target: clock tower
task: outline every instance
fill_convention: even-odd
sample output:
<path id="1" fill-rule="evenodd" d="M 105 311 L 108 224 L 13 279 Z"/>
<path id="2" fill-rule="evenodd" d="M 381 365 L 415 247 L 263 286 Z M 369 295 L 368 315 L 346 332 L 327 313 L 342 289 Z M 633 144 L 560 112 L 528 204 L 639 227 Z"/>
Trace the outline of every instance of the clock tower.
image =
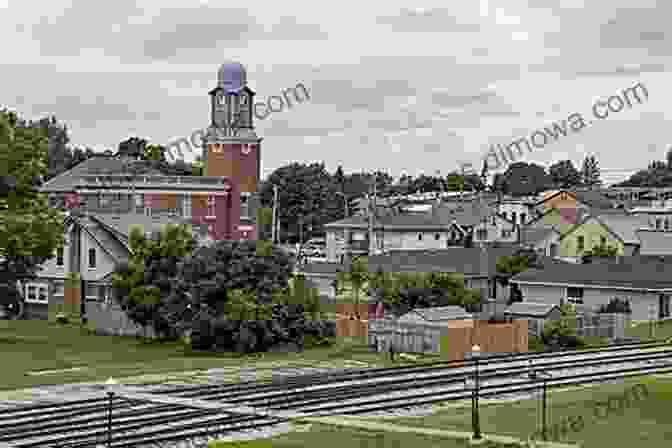
<path id="1" fill-rule="evenodd" d="M 251 240 L 257 239 L 256 212 L 259 204 L 257 188 L 260 180 L 260 147 L 261 139 L 255 133 L 253 119 L 253 100 L 255 93 L 247 86 L 246 69 L 238 62 L 226 62 L 218 69 L 218 85 L 209 92 L 211 99 L 211 122 L 202 140 L 204 171 L 204 176 L 224 176 L 228 178 L 232 186 L 226 202 L 227 213 L 236 221 L 231 223 L 230 237 L 234 239 Z"/>

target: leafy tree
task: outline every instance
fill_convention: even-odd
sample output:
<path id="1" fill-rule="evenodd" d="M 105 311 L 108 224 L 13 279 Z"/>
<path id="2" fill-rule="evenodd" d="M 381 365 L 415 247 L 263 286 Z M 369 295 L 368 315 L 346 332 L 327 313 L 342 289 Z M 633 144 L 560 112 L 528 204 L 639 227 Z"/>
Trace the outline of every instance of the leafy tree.
<path id="1" fill-rule="evenodd" d="M 125 310 L 130 319 L 147 329 L 151 325 L 159 334 L 167 336 L 176 336 L 175 327 L 175 310 L 170 298 L 175 280 L 178 274 L 178 263 L 196 247 L 196 241 L 186 226 L 177 226 L 169 225 L 160 232 L 156 232 L 148 239 L 139 228 L 134 228 L 129 237 L 131 256 L 128 263 L 121 264 L 115 271 L 112 284 L 116 291 L 116 298 Z"/>
<path id="2" fill-rule="evenodd" d="M 539 269 L 543 268 L 536 252 L 532 250 L 520 249 L 510 256 L 502 256 L 498 257 L 496 265 L 497 280 L 501 285 L 505 287 L 509 285 L 509 280 L 514 276 L 531 268 Z M 522 301 L 522 294 L 517 285 L 512 285 L 509 301 L 509 305 L 514 302 Z"/>
<path id="3" fill-rule="evenodd" d="M 601 184 L 600 177 L 600 171 L 598 163 L 594 155 L 586 156 L 584 159 L 581 172 L 582 180 L 583 184 L 587 186 L 592 187 Z"/>
<path id="4" fill-rule="evenodd" d="M 672 170 L 672 147 L 671 147 L 667 150 L 666 155 L 666 159 L 667 165 L 666 163 L 667 169 Z"/>
<path id="5" fill-rule="evenodd" d="M 0 173 L 8 187 L 5 194 L 0 195 L 0 261 L 0 283 L 14 286 L 19 278 L 29 278 L 34 277 L 41 264 L 54 256 L 55 250 L 63 245 L 63 214 L 57 210 L 49 207 L 46 195 L 37 191 L 36 187 L 47 173 L 47 138 L 43 130 L 28 126 L 14 113 L 3 109 L 0 113 L 0 165 L 3 169 Z"/>
<path id="6" fill-rule="evenodd" d="M 524 196 L 535 195 L 547 189 L 551 182 L 549 177 L 542 166 L 532 163 L 528 164 L 524 162 L 517 162 L 508 166 L 502 178 L 494 179 L 502 184 L 497 187 L 502 189 L 503 193 L 515 196 Z"/>
<path id="7" fill-rule="evenodd" d="M 335 183 L 340 187 L 340 191 L 345 194 L 345 186 L 346 178 L 341 165 L 338 165 L 337 169 L 336 170 L 333 175 Z"/>
<path id="8" fill-rule="evenodd" d="M 350 264 L 350 269 L 347 273 L 347 281 L 351 284 L 355 300 L 357 317 L 359 320 L 359 300 L 361 291 L 364 285 L 369 279 L 370 275 L 366 261 L 360 257 L 353 260 Z"/>
<path id="9" fill-rule="evenodd" d="M 259 239 L 270 240 L 272 236 L 273 214 L 272 208 L 268 207 L 261 207 L 257 209 L 257 224 L 259 231 Z"/>
<path id="10" fill-rule="evenodd" d="M 342 201 L 336 199 L 339 188 L 325 168 L 323 164 L 316 164 L 306 165 L 297 163 L 293 163 L 276 170 L 270 175 L 260 191 L 261 203 L 265 206 L 271 206 L 273 199 L 273 185 L 278 185 L 278 213 L 283 235 L 289 235 L 295 238 L 303 232 L 304 239 L 308 238 L 307 232 L 312 228 L 314 234 L 323 233 L 323 224 L 344 218 L 344 209 Z"/>
<path id="11" fill-rule="evenodd" d="M 142 156 L 143 160 L 166 161 L 165 154 L 166 150 L 167 149 L 160 145 L 150 144 L 146 144 L 144 147 L 143 154 Z"/>
<path id="12" fill-rule="evenodd" d="M 455 192 L 464 191 L 465 187 L 465 183 L 464 176 L 456 172 L 448 174 L 446 178 L 447 191 Z"/>
<path id="13" fill-rule="evenodd" d="M 574 166 L 571 160 L 563 160 L 554 164 L 549 167 L 549 176 L 554 185 L 559 188 L 571 188 L 581 184 L 581 175 Z"/>
<path id="14" fill-rule="evenodd" d="M 584 341 L 576 335 L 576 313 L 572 304 L 563 304 L 561 307 L 561 315 L 560 319 L 551 321 L 545 324 L 542 335 L 542 339 L 545 344 L 552 347 L 580 347 L 585 345 Z"/>
<path id="15" fill-rule="evenodd" d="M 145 155 L 145 149 L 148 143 L 148 140 L 133 136 L 119 143 L 118 148 L 117 155 L 129 157 L 137 159 L 142 159 Z"/>

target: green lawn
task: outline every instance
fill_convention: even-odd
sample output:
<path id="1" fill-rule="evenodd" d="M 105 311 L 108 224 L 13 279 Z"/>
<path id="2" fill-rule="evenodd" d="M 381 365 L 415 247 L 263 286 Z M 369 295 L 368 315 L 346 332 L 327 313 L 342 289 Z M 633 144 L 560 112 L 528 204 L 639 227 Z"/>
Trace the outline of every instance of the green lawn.
<path id="1" fill-rule="evenodd" d="M 650 335 L 651 327 L 649 323 L 644 323 L 625 329 L 625 335 L 629 337 L 638 337 L 644 340 L 650 339 Z M 672 321 L 664 321 L 654 325 L 654 339 L 664 339 L 672 337 Z"/>
<path id="2" fill-rule="evenodd" d="M 322 366 L 347 367 L 346 362 L 355 361 L 363 364 L 351 363 L 348 367 L 358 367 L 391 365 L 384 355 L 370 352 L 360 339 L 338 340 L 334 346 L 325 348 L 313 348 L 300 353 L 280 352 L 246 356 L 242 357 L 231 353 L 193 353 L 178 342 L 146 343 L 134 337 L 103 336 L 92 334 L 78 326 L 72 325 L 63 326 L 56 323 L 39 320 L 11 321 L 0 320 L 0 352 L 4 358 L 0 384 L 0 390 L 24 388 L 33 386 L 105 380 L 109 377 L 117 378 L 176 372 L 188 372 L 213 368 L 259 367 L 262 376 L 271 376 L 273 367 L 318 367 Z M 80 368 L 80 371 L 59 372 L 35 375 L 28 372 Z M 401 361 L 393 365 L 403 365 Z"/>
<path id="3" fill-rule="evenodd" d="M 634 447 L 641 448 L 669 446 L 672 435 L 672 414 L 670 410 L 672 403 L 672 378 L 654 379 L 642 377 L 638 379 L 629 379 L 620 384 L 604 384 L 582 389 L 547 392 L 548 426 L 565 418 L 583 416 L 586 425 L 583 430 L 568 434 L 564 441 L 582 443 L 584 447 Z M 526 439 L 541 426 L 541 399 L 537 399 L 497 404 L 479 404 L 481 429 L 484 434 L 496 434 Z M 401 418 L 397 419 L 373 419 L 392 424 L 463 431 L 471 431 L 471 409 L 469 405 L 462 407 L 446 408 L 430 416 Z M 593 411 L 596 402 L 607 400 L 610 395 L 622 394 L 634 385 L 643 382 L 649 389 L 651 396 L 625 409 L 620 416 L 616 411 L 604 418 L 594 418 Z"/>
<path id="4" fill-rule="evenodd" d="M 326 448 L 456 448 L 467 448 L 468 444 L 464 441 L 454 440 L 421 435 L 401 433 L 382 432 L 314 424 L 307 432 L 292 432 L 266 439 L 259 439 L 254 441 L 233 443 L 229 442 L 211 442 L 208 448 L 311 448 L 315 447 Z"/>

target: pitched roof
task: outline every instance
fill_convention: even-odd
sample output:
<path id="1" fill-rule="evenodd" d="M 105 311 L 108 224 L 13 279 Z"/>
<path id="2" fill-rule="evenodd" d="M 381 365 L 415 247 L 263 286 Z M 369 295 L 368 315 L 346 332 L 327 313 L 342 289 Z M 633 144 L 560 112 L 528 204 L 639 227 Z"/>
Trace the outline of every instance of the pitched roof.
<path id="1" fill-rule="evenodd" d="M 545 303 L 523 302 L 515 302 L 505 310 L 505 314 L 510 314 L 518 316 L 543 318 L 546 317 L 555 309 L 559 310 L 559 306 L 555 304 Z"/>
<path id="2" fill-rule="evenodd" d="M 625 244 L 635 244 L 639 245 L 640 241 L 637 235 L 637 230 L 643 227 L 648 227 L 648 222 L 646 216 L 635 216 L 622 213 L 618 214 L 612 213 L 598 215 L 599 219 L 609 228 L 622 239 Z"/>
<path id="3" fill-rule="evenodd" d="M 530 228 L 520 228 L 521 238 L 521 243 L 526 244 L 535 244 L 544 240 L 553 234 L 560 234 L 555 228 L 548 226 L 550 227 Z"/>
<path id="4" fill-rule="evenodd" d="M 114 173 L 122 171 L 124 164 L 124 159 L 112 158 L 106 156 L 94 155 L 71 168 L 70 170 L 66 171 L 51 179 L 40 187 L 40 190 L 46 192 L 66 192 L 73 191 L 81 175 L 99 173 Z"/>
<path id="5" fill-rule="evenodd" d="M 510 281 L 514 283 L 555 285 L 560 286 L 586 286 L 633 289 L 672 290 L 672 264 L 666 264 L 654 261 L 643 263 L 633 259 L 624 258 L 620 263 L 572 264 L 550 264 L 545 266 L 543 270 L 530 269 L 513 277 Z"/>
<path id="6" fill-rule="evenodd" d="M 636 234 L 640 242 L 639 254 L 643 256 L 664 255 L 672 255 L 672 232 L 650 229 L 637 229 Z"/>
<path id="7" fill-rule="evenodd" d="M 167 224 L 191 224 L 190 220 L 178 216 L 174 217 L 161 215 L 155 216 L 147 216 L 143 214 L 135 213 L 114 215 L 106 214 L 91 214 L 92 218 L 98 221 L 123 237 L 128 238 L 133 227 L 139 226 L 143 232 L 150 232 L 160 230 Z"/>
<path id="8" fill-rule="evenodd" d="M 387 254 L 368 256 L 369 272 L 375 272 L 379 268 L 387 272 L 446 272 L 461 273 L 467 276 L 492 276 L 496 271 L 497 258 L 501 256 L 509 256 L 515 253 L 516 247 L 485 248 L 486 259 L 482 259 L 482 248 L 451 247 L 433 251 L 392 251 Z"/>
<path id="9" fill-rule="evenodd" d="M 594 220 L 598 222 L 602 226 L 613 236 L 620 241 L 625 244 L 625 242 L 622 237 L 611 228 L 605 224 L 602 220 L 596 216 L 590 214 L 583 217 L 583 219 L 568 230 L 562 235 L 560 239 L 563 240 L 571 234 L 576 230 L 580 228 L 590 220 Z"/>
<path id="10" fill-rule="evenodd" d="M 581 202 L 588 205 L 592 208 L 599 209 L 612 209 L 614 205 L 613 201 L 606 197 L 604 194 L 597 190 L 575 190 L 573 192 L 576 198 Z"/>
<path id="11" fill-rule="evenodd" d="M 81 216 L 70 216 L 66 218 L 66 222 L 68 221 L 73 222 L 83 228 L 101 247 L 104 250 L 118 263 L 125 262 L 129 260 L 129 251 L 123 242 L 111 231 L 90 215 L 85 215 Z"/>
<path id="12" fill-rule="evenodd" d="M 446 306 L 442 307 L 416 308 L 398 318 L 401 321 L 422 321 L 437 322 L 449 320 L 464 319 L 472 319 L 473 315 L 469 313 L 463 308 L 459 306 Z"/>

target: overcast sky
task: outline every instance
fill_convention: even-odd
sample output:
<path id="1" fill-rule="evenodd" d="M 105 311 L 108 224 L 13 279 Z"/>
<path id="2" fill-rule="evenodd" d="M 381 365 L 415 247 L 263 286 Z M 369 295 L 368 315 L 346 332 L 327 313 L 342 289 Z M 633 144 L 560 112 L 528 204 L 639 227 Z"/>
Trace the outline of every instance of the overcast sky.
<path id="1" fill-rule="evenodd" d="M 74 0 L 68 1 L 0 0 L 0 37 L 2 41 L 0 104 L 33 119 L 52 114 L 69 126 L 72 144 L 105 150 L 134 135 L 162 145 L 209 125 L 209 90 L 215 86 L 218 66 L 229 59 L 239 61 L 248 68 L 248 83 L 261 101 L 301 82 L 309 89 L 311 99 L 257 121 L 257 132 L 262 138 L 262 166 L 265 175 L 286 163 L 323 161 L 331 172 L 341 163 L 346 172 L 379 169 L 393 174 L 447 174 L 464 161 L 479 166 L 491 143 L 505 145 L 576 112 L 591 120 L 593 103 L 641 82 L 649 92 L 648 102 L 624 109 L 529 154 L 523 160 L 547 164 L 567 157 L 579 165 L 585 154 L 596 154 L 606 182 L 620 180 L 655 159 L 662 160 L 670 143 L 670 67 L 672 1 L 501 0 L 415 1 L 414 9 L 407 8 L 408 2 L 317 1 L 244 1 L 239 8 L 220 7 L 231 2 L 189 1 Z"/>

